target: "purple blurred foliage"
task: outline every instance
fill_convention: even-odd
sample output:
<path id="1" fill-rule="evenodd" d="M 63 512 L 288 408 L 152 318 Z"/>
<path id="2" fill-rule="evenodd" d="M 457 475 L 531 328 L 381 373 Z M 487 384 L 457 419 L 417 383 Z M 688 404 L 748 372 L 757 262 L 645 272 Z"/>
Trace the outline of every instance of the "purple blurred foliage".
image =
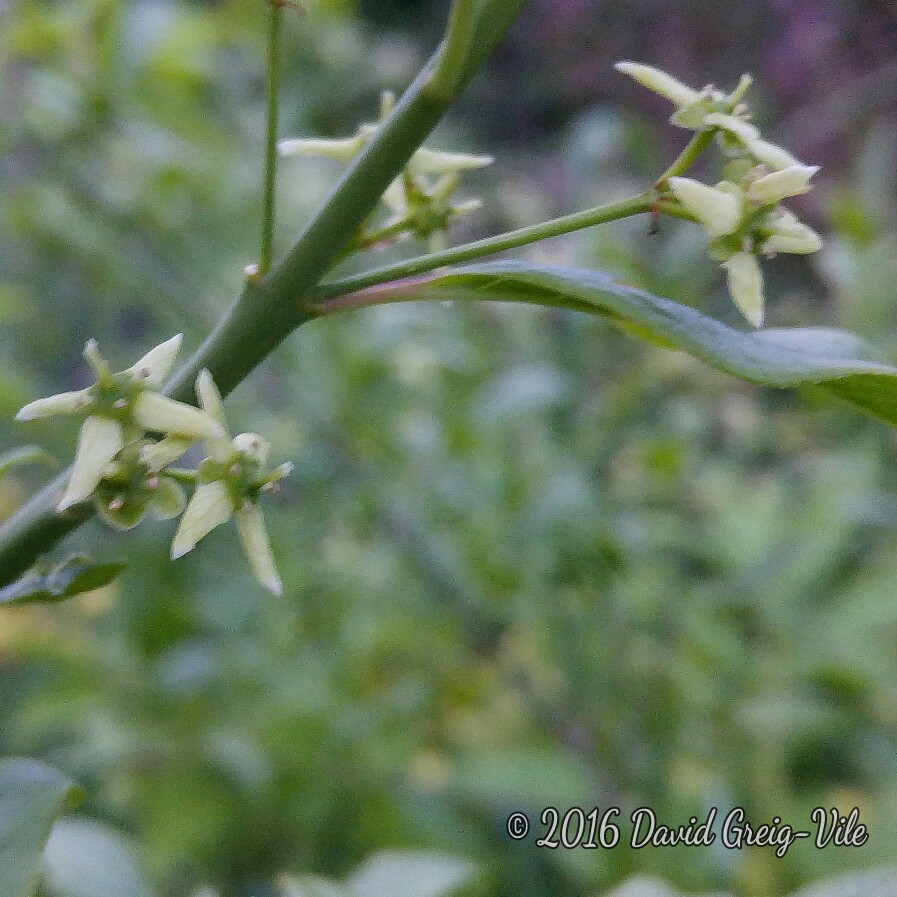
<path id="1" fill-rule="evenodd" d="M 848 143 L 866 108 L 878 115 L 897 112 L 897 78 L 876 80 L 876 74 L 897 66 L 897 5 L 889 0 L 760 0 L 752 3 L 687 0 L 673 5 L 665 0 L 633 0 L 619 3 L 606 0 L 532 0 L 513 39 L 496 63 L 516 96 L 513 121 L 496 108 L 491 125 L 514 134 L 549 132 L 592 104 L 625 102 L 629 108 L 644 109 L 646 119 L 664 122 L 669 105 L 611 70 L 615 60 L 630 59 L 658 65 L 695 87 L 713 81 L 724 87 L 733 86 L 744 70 L 755 75 L 754 105 L 760 118 L 779 123 L 813 109 L 821 144 L 801 147 L 810 159 L 814 149 L 838 150 L 830 145 L 833 133 Z"/>

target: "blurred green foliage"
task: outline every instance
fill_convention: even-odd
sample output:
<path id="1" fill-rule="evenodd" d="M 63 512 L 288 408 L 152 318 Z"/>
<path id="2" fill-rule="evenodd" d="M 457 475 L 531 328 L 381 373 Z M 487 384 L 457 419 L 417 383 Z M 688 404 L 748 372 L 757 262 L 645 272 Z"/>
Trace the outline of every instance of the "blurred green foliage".
<path id="1" fill-rule="evenodd" d="M 470 859 L 482 870 L 474 891 L 499 895 L 596 895 L 634 873 L 653 873 L 685 889 L 777 896 L 830 872 L 891 859 L 897 812 L 897 510 L 894 435 L 882 425 L 811 394 L 758 391 L 571 312 L 487 305 L 383 308 L 311 323 L 296 334 L 228 400 L 232 421 L 273 439 L 275 460 L 294 460 L 298 469 L 266 512 L 287 595 L 275 602 L 259 591 L 224 527 L 182 562 L 167 562 L 171 526 L 156 523 L 123 537 L 91 524 L 65 547 L 130 564 L 117 583 L 63 605 L 4 610 L 0 630 L 0 753 L 42 757 L 89 788 L 83 815 L 130 836 L 159 895 L 181 897 L 206 884 L 227 897 L 261 897 L 282 872 L 344 878 L 375 851 L 419 848 Z M 123 363 L 178 330 L 195 347 L 229 303 L 258 244 L 263 118 L 263 2 L 170 0 L 15 0 L 0 7 L 0 445 L 34 442 L 67 459 L 75 430 L 56 421 L 13 426 L 11 416 L 27 400 L 86 382 L 78 350 L 93 335 Z M 453 235 L 481 234 L 624 195 L 655 176 L 675 135 L 656 114 L 622 112 L 609 68 L 598 72 L 604 92 L 512 125 L 515 109 L 545 108 L 546 76 L 528 69 L 548 3 L 538 3 L 433 143 L 497 154 L 496 170 L 471 177 L 488 205 Z M 897 346 L 895 140 L 883 100 L 852 128 L 853 142 L 825 169 L 806 215 L 828 238 L 819 259 L 783 259 L 770 266 L 771 324 L 848 326 L 888 349 Z M 546 805 L 652 807 L 676 825 L 712 806 L 745 806 L 751 819 L 806 823 L 815 805 L 859 808 L 873 836 L 863 849 L 721 850 L 548 851 L 508 840 L 503 821 L 511 809 L 537 813 Z M 429 50 L 426 40 L 356 14 L 350 2 L 319 3 L 287 20 L 282 133 L 343 135 L 374 115 L 380 89 L 403 87 Z M 650 240 L 638 220 L 529 249 L 531 258 L 601 266 L 636 284 L 725 318 L 732 315 L 696 228 L 670 221 Z M 339 175 L 331 165 L 289 160 L 280 167 L 279 234 L 282 249 Z M 24 467 L 0 479 L 0 513 L 9 514 L 41 480 L 40 467 Z M 720 62 L 709 50 L 701 66 L 706 81 Z M 705 8 L 710 30 L 730 8 Z"/>

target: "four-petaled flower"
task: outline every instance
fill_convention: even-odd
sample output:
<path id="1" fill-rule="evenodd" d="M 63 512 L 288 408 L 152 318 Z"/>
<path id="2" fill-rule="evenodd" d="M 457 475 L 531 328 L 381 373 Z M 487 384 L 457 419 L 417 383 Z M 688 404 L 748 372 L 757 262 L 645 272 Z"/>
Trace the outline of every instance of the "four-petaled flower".
<path id="1" fill-rule="evenodd" d="M 242 433 L 231 440 L 227 434 L 222 399 L 209 372 L 204 369 L 197 378 L 196 390 L 201 406 L 221 427 L 221 434 L 205 439 L 208 456 L 199 468 L 199 484 L 184 513 L 171 547 L 171 559 L 177 559 L 193 549 L 199 541 L 213 529 L 235 516 L 242 546 L 252 569 L 258 580 L 275 595 L 281 596 L 283 589 L 273 558 L 263 516 L 258 504 L 261 493 L 274 488 L 277 481 L 291 471 L 293 465 L 286 463 L 273 470 L 265 470 L 270 444 L 255 433 Z"/>
<path id="2" fill-rule="evenodd" d="M 396 236 L 413 234 L 416 238 L 430 240 L 431 251 L 439 248 L 440 238 L 452 219 L 480 208 L 482 203 L 476 199 L 455 203 L 451 202 L 463 172 L 485 167 L 493 162 L 493 156 L 441 151 L 420 146 L 412 155 L 402 173 L 392 181 L 382 196 L 382 201 L 391 213 L 384 224 L 384 229 Z M 379 125 L 363 122 L 353 137 L 336 139 L 314 138 L 295 138 L 280 140 L 277 151 L 284 156 L 306 156 L 330 158 L 345 163 L 352 161 L 367 145 L 378 129 Z M 381 122 L 392 108 L 393 96 L 386 91 L 381 98 Z"/>
<path id="3" fill-rule="evenodd" d="M 140 438 L 148 430 L 192 440 L 220 435 L 223 431 L 222 426 L 205 412 L 161 395 L 156 392 L 171 369 L 183 338 L 179 334 L 152 349 L 135 364 L 114 374 L 99 352 L 96 342 L 92 339 L 85 345 L 84 356 L 96 375 L 96 382 L 86 389 L 58 394 L 26 404 L 15 417 L 20 421 L 62 414 L 82 414 L 87 416 L 81 428 L 71 477 L 56 511 L 61 512 L 87 499 L 95 490 L 109 464 L 128 443 Z"/>
<path id="4" fill-rule="evenodd" d="M 657 185 L 659 189 L 668 189 L 681 208 L 704 227 L 711 239 L 710 254 L 723 264 L 732 301 L 754 327 L 762 326 L 764 314 L 763 278 L 757 255 L 772 256 L 778 253 L 813 253 L 822 247 L 820 236 L 780 205 L 782 200 L 809 192 L 818 167 L 803 164 L 786 150 L 762 138 L 742 100 L 752 79 L 745 75 L 730 95 L 709 86 L 698 92 L 655 67 L 623 61 L 615 67 L 677 106 L 671 122 L 693 130 L 714 133 L 723 153 L 732 159 L 726 169 L 727 179 L 712 187 L 687 177 L 671 176 Z"/>

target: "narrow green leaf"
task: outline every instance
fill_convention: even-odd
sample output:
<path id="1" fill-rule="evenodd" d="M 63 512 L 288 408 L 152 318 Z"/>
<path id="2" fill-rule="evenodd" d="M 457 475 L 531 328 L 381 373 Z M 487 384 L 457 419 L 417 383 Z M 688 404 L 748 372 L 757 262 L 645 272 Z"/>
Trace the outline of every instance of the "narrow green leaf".
<path id="1" fill-rule="evenodd" d="M 0 606 L 33 603 L 58 602 L 106 585 L 115 579 L 126 566 L 120 563 L 97 564 L 84 556 L 73 556 L 46 574 L 34 570 L 21 579 L 0 590 Z"/>
<path id="2" fill-rule="evenodd" d="M 416 299 L 485 299 L 520 302 L 568 308 L 608 316 L 621 327 L 651 341 L 692 354 L 720 370 L 756 384 L 775 387 L 816 386 L 897 427 L 897 367 L 872 360 L 869 349 L 853 334 L 828 328 L 772 329 L 744 333 L 688 307 L 620 283 L 604 272 L 505 261 L 458 268 L 426 278 Z"/>
<path id="3" fill-rule="evenodd" d="M 82 795 L 81 789 L 60 772 L 40 762 L 28 759 L 12 758 L 0 760 L 0 897 L 32 897 L 36 888 L 44 847 L 56 817 L 64 810 L 78 802 Z"/>

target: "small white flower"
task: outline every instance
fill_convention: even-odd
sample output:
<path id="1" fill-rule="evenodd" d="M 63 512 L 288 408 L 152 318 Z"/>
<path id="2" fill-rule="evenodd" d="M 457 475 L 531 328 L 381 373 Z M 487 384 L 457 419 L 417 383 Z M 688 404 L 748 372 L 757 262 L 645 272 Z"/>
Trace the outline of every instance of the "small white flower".
<path id="1" fill-rule="evenodd" d="M 748 322 L 757 328 L 762 325 L 764 314 L 764 303 L 762 273 L 756 257 L 749 252 L 739 252 L 723 263 L 726 273 L 729 290 L 734 303 Z"/>
<path id="2" fill-rule="evenodd" d="M 819 170 L 819 166 L 795 165 L 762 176 L 752 182 L 747 189 L 748 198 L 760 205 L 774 205 L 783 199 L 808 193 L 812 189 L 809 181 Z"/>
<path id="3" fill-rule="evenodd" d="M 425 239 L 445 229 L 450 219 L 480 207 L 471 203 L 449 204 L 450 195 L 456 190 L 461 173 L 490 165 L 494 160 L 492 156 L 443 151 L 420 147 L 412 154 L 402 174 L 390 183 L 380 198 L 391 214 L 383 226 L 407 225 L 390 236 L 394 238 L 412 235 Z M 362 123 L 353 137 L 338 139 L 302 138 L 283 140 L 278 145 L 279 152 L 284 155 L 318 156 L 348 163 L 363 151 L 378 129 L 378 124 Z M 381 94 L 381 122 L 390 112 L 395 98 L 388 92 Z"/>
<path id="4" fill-rule="evenodd" d="M 685 107 L 702 99 L 702 93 L 687 86 L 662 70 L 651 66 L 630 61 L 620 61 L 613 66 L 616 70 L 632 78 L 645 87 L 669 100 L 678 107 Z"/>
<path id="5" fill-rule="evenodd" d="M 740 198 L 732 191 L 715 188 L 689 178 L 679 177 L 671 177 L 668 181 L 670 188 L 683 207 L 697 218 L 711 236 L 718 237 L 733 233 L 741 222 L 743 210 Z"/>
<path id="6" fill-rule="evenodd" d="M 264 471 L 271 444 L 256 433 L 241 433 L 231 440 L 220 436 L 205 438 L 208 457 L 199 468 L 200 484 L 187 506 L 171 546 L 171 558 L 176 559 L 192 550 L 201 539 L 216 527 L 236 516 L 240 539 L 251 568 L 259 581 L 276 595 L 282 595 L 282 584 L 276 570 L 258 501 L 262 492 L 277 488 L 277 481 L 291 471 L 292 465 L 284 464 L 272 471 Z M 227 432 L 223 406 L 220 394 L 209 372 L 203 369 L 197 378 L 196 392 L 205 413 L 217 423 L 222 432 Z"/>
<path id="7" fill-rule="evenodd" d="M 151 349 L 133 366 L 114 374 L 100 353 L 95 340 L 88 340 L 83 355 L 97 376 L 95 385 L 82 390 L 62 393 L 29 403 L 18 412 L 17 419 L 26 420 L 60 414 L 85 413 L 71 478 L 57 510 L 61 512 L 87 498 L 96 488 L 104 469 L 125 445 L 139 438 L 145 430 L 153 430 L 190 440 L 222 434 L 222 427 L 204 412 L 162 396 L 152 390 L 161 385 L 173 366 L 182 338 L 180 334 Z"/>

